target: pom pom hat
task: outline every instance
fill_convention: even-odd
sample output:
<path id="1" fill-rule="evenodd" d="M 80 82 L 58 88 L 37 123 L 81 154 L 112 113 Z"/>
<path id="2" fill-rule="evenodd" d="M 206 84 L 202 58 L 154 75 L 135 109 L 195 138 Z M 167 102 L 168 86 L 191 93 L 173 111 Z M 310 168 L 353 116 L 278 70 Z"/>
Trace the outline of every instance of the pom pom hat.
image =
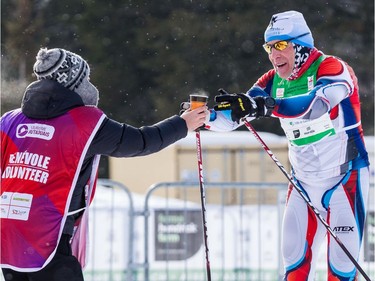
<path id="1" fill-rule="evenodd" d="M 314 41 L 310 30 L 303 16 L 300 12 L 294 11 L 287 11 L 273 15 L 264 35 L 265 42 L 269 42 L 275 40 L 287 40 L 292 39 L 290 41 L 305 47 L 314 48 Z"/>
<path id="2" fill-rule="evenodd" d="M 41 48 L 36 57 L 36 61 L 33 68 L 38 80 L 45 79 L 53 80 L 59 83 L 63 86 L 75 92 L 80 95 L 85 105 L 97 105 L 99 96 L 97 88 L 89 82 L 90 70 L 89 66 L 83 58 L 76 54 L 59 48 L 51 49 Z"/>

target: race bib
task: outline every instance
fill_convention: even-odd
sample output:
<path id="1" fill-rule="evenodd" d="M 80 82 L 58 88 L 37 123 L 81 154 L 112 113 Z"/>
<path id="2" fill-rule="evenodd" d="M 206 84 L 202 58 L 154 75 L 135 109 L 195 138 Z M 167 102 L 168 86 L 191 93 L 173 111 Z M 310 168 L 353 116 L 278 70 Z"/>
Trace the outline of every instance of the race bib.
<path id="1" fill-rule="evenodd" d="M 284 131 L 287 138 L 292 145 L 298 146 L 302 146 L 310 144 L 317 142 L 326 137 L 331 136 L 336 134 L 334 127 L 328 113 L 327 113 L 316 119 L 312 120 L 306 119 L 294 119 L 282 118 L 280 119 L 281 125 Z"/>

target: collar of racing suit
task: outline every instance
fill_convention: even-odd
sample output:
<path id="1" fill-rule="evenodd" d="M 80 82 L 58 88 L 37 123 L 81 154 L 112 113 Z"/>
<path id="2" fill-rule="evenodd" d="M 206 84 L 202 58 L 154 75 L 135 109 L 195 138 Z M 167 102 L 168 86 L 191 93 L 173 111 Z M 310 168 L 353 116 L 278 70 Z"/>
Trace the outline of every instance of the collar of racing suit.
<path id="1" fill-rule="evenodd" d="M 311 65 L 314 61 L 324 54 L 315 48 L 312 49 L 298 45 L 293 43 L 293 46 L 295 50 L 295 65 L 291 75 L 286 79 L 289 80 L 294 80 L 299 78 Z"/>

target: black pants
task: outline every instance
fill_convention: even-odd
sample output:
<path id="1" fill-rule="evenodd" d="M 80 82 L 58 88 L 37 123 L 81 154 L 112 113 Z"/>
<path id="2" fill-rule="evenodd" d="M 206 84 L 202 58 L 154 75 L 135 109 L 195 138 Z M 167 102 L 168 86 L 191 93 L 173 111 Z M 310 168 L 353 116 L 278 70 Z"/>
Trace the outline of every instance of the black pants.
<path id="1" fill-rule="evenodd" d="M 83 275 L 81 266 L 77 259 L 72 255 L 71 247 L 69 241 L 71 236 L 63 234 L 60 241 L 58 248 L 55 255 L 51 261 L 46 267 L 39 271 L 35 272 L 19 272 L 9 269 L 2 268 L 4 277 L 6 281 L 83 281 Z"/>

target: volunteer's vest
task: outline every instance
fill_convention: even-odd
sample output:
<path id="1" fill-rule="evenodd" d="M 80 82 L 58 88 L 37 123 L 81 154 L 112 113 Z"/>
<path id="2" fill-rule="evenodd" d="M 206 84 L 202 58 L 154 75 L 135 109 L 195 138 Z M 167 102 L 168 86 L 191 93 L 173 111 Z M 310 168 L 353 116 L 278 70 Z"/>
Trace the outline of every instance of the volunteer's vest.
<path id="1" fill-rule="evenodd" d="M 310 144 L 319 141 L 328 136 L 335 135 L 335 131 L 332 122 L 328 113 L 326 113 L 319 118 L 311 120 L 298 118 L 279 118 L 282 127 L 286 136 L 292 145 L 301 146 Z M 283 79 L 277 74 L 274 76 L 272 92 L 272 97 L 277 98 L 288 98 L 307 94 L 315 87 L 318 68 L 321 63 L 325 58 L 325 56 L 320 56 L 297 80 L 289 80 Z"/>
<path id="2" fill-rule="evenodd" d="M 39 270 L 48 264 L 55 254 L 62 232 L 69 210 L 71 199 L 88 147 L 101 124 L 105 116 L 102 111 L 95 107 L 83 106 L 71 110 L 62 116 L 47 120 L 31 119 L 22 114 L 20 110 L 11 111 L 1 118 L 1 239 L 1 267 L 27 272 Z M 93 173 L 96 177 L 96 166 Z"/>

